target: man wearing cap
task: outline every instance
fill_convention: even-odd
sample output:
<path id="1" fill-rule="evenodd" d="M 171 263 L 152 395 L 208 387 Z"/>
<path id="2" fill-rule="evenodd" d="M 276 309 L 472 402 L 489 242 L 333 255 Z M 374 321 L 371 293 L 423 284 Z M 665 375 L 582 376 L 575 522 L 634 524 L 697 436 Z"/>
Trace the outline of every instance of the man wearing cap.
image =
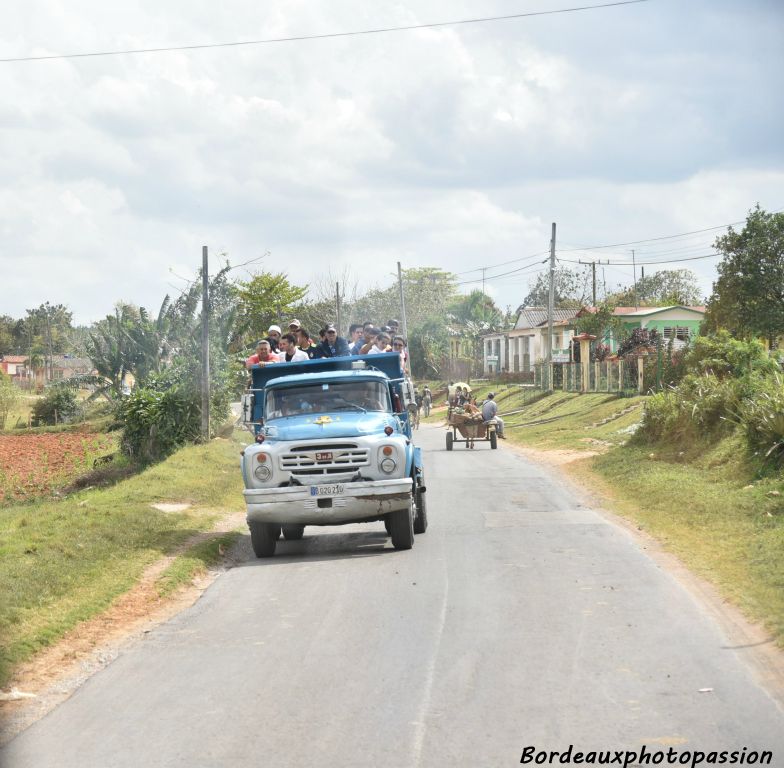
<path id="1" fill-rule="evenodd" d="M 495 418 L 496 424 L 496 431 L 499 438 L 505 439 L 504 430 L 504 421 L 497 415 L 498 411 L 497 403 L 494 400 L 494 392 L 489 392 L 486 400 L 481 407 L 482 418 L 484 422 L 488 422 Z"/>
<path id="2" fill-rule="evenodd" d="M 313 358 L 326 358 L 350 355 L 350 350 L 347 341 L 343 338 L 338 336 L 336 327 L 331 324 L 326 327 L 324 340 L 316 347 Z"/>
<path id="3" fill-rule="evenodd" d="M 278 352 L 279 341 L 282 334 L 280 326 L 274 324 L 269 327 L 267 341 L 269 342 L 271 349 L 274 353 Z"/>
<path id="4" fill-rule="evenodd" d="M 296 335 L 301 327 L 301 323 L 298 319 L 294 319 L 289 322 L 288 328 L 288 332 Z"/>
<path id="5" fill-rule="evenodd" d="M 270 342 L 266 339 L 262 339 L 257 344 L 256 349 L 256 353 L 247 358 L 246 363 L 246 368 L 250 369 L 254 365 L 264 366 L 271 363 L 275 363 L 279 362 L 279 358 L 277 354 L 271 351 Z"/>

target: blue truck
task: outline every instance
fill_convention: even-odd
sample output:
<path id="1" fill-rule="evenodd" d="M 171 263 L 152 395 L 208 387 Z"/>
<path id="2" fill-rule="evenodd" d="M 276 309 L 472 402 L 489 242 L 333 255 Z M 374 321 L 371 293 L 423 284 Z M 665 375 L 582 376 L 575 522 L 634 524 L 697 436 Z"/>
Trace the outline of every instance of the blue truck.
<path id="1" fill-rule="evenodd" d="M 252 383 L 242 402 L 243 420 L 255 434 L 255 442 L 243 449 L 241 461 L 247 517 L 253 549 L 256 557 L 271 557 L 281 534 L 288 540 L 302 539 L 305 527 L 383 521 L 395 549 L 411 549 L 416 534 L 424 533 L 427 527 L 424 475 L 421 450 L 413 444 L 408 408 L 414 401 L 413 385 L 403 372 L 397 352 L 252 366 Z"/>

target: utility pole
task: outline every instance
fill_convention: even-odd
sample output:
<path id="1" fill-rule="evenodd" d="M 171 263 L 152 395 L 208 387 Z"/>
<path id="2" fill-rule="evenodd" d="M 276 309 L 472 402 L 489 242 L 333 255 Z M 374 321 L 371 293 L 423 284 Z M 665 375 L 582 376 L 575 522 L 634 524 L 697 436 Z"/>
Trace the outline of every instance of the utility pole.
<path id="1" fill-rule="evenodd" d="M 403 283 L 401 263 L 397 261 L 399 289 L 400 295 L 401 314 L 402 332 L 404 337 L 408 341 L 407 324 L 404 291 Z"/>
<path id="2" fill-rule="evenodd" d="M 340 286 L 339 282 L 336 282 L 336 316 L 338 336 L 341 336 L 341 305 Z"/>
<path id="3" fill-rule="evenodd" d="M 640 292 L 641 298 L 644 302 L 645 298 L 645 275 L 644 266 L 642 264 L 641 269 Z"/>
<path id="4" fill-rule="evenodd" d="M 639 309 L 638 303 L 637 292 L 636 266 L 635 252 L 632 248 L 633 270 L 634 281 L 633 292 L 635 304 L 635 310 Z"/>
<path id="5" fill-rule="evenodd" d="M 548 335 L 547 354 L 546 358 L 548 367 L 548 390 L 553 391 L 552 370 L 552 352 L 553 330 L 554 303 L 555 285 L 555 255 L 556 233 L 556 223 L 553 221 L 550 248 L 549 296 L 548 307 Z"/>
<path id="6" fill-rule="evenodd" d="M 209 378 L 210 374 L 209 359 L 209 284 L 208 261 L 208 248 L 205 244 L 202 249 L 202 336 L 201 341 L 202 363 L 201 400 L 201 429 L 202 437 L 205 442 L 209 440 L 210 432 L 210 389 Z"/>
<path id="7" fill-rule="evenodd" d="M 606 302 L 607 294 L 606 279 L 605 270 L 603 266 L 602 268 L 602 276 L 603 288 L 604 298 Z"/>
<path id="8" fill-rule="evenodd" d="M 592 300 L 594 308 L 596 307 L 596 300 L 597 302 L 596 293 L 596 262 L 591 262 L 592 270 Z"/>

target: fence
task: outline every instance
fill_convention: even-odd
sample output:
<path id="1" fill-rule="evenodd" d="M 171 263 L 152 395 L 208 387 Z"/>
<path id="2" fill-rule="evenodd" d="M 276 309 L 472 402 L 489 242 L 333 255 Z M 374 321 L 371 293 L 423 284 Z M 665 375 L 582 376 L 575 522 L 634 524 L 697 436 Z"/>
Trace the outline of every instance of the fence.
<path id="1" fill-rule="evenodd" d="M 625 396 L 640 392 L 640 381 L 636 361 L 612 360 L 601 362 L 591 362 L 585 366 L 581 363 L 554 363 L 550 365 L 543 363 L 536 364 L 534 368 L 534 384 L 537 389 L 550 390 L 550 380 L 552 376 L 552 389 L 570 392 L 603 392 Z"/>

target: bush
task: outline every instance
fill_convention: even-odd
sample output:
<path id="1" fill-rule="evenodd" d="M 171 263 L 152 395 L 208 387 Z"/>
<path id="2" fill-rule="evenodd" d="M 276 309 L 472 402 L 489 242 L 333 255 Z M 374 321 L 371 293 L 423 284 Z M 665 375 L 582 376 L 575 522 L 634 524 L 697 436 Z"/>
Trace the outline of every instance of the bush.
<path id="1" fill-rule="evenodd" d="M 32 410 L 32 422 L 33 426 L 51 425 L 73 421 L 79 414 L 80 410 L 76 394 L 69 386 L 55 385 L 47 389 L 43 398 L 35 403 Z"/>
<path id="2" fill-rule="evenodd" d="M 734 338 L 726 331 L 722 330 L 713 335 L 697 337 L 685 357 L 685 362 L 689 371 L 696 373 L 709 373 L 722 378 L 730 377 L 741 378 L 752 375 L 766 376 L 771 375 L 781 370 L 777 361 L 769 355 L 762 343 L 756 340 L 745 341 Z"/>
<path id="3" fill-rule="evenodd" d="M 656 442 L 665 438 L 689 442 L 703 440 L 721 432 L 730 431 L 739 419 L 738 414 L 747 392 L 744 382 L 732 379 L 723 380 L 711 374 L 701 376 L 689 375 L 677 386 L 652 396 L 644 407 L 642 422 L 638 434 L 640 438 Z"/>
<path id="4" fill-rule="evenodd" d="M 744 400 L 740 412 L 740 417 L 750 449 L 765 458 L 771 460 L 778 465 L 784 464 L 784 380 L 781 375 L 777 374 L 762 381 L 754 397 Z"/>
<path id="5" fill-rule="evenodd" d="M 145 387 L 138 388 L 119 405 L 118 419 L 124 429 L 123 450 L 134 459 L 144 464 L 161 460 L 185 444 L 201 439 L 201 397 L 198 378 L 191 364 L 179 362 L 171 366 L 161 373 L 150 376 Z M 231 392 L 228 375 L 215 376 L 211 384 L 211 432 L 213 436 L 229 414 Z"/>

